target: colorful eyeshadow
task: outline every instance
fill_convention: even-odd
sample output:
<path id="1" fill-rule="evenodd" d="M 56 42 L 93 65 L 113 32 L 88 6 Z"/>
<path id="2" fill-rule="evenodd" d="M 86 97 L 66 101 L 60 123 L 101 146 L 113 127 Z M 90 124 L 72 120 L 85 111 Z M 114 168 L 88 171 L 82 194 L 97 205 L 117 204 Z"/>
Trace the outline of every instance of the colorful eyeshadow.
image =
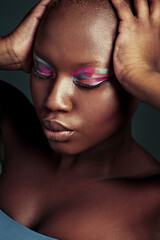
<path id="1" fill-rule="evenodd" d="M 76 84 L 81 86 L 90 88 L 97 87 L 102 83 L 109 80 L 113 74 L 112 74 L 111 70 L 107 69 L 108 68 L 103 69 L 99 68 L 86 68 L 77 71 L 72 74 L 73 78 L 73 82 Z"/>
<path id="2" fill-rule="evenodd" d="M 55 76 L 55 72 L 53 71 L 51 66 L 46 62 L 38 57 L 34 55 L 33 57 L 34 59 L 34 73 L 38 76 L 42 78 L 54 78 Z"/>
<path id="3" fill-rule="evenodd" d="M 103 68 L 105 69 L 97 68 L 86 68 L 77 71 L 72 74 L 72 79 L 75 84 L 83 87 L 92 88 L 97 87 L 102 83 L 109 80 L 113 75 L 113 71 L 111 69 Z M 41 78 L 55 78 L 56 76 L 55 72 L 51 66 L 46 62 L 40 58 L 35 55 L 33 56 L 34 60 L 34 74 Z"/>

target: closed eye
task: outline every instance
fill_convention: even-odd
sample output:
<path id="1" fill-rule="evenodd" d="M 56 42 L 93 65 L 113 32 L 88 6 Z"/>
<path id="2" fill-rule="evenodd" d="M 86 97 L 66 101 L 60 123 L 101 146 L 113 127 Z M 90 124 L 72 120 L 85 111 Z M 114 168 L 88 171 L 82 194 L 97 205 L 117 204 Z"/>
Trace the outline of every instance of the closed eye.
<path id="1" fill-rule="evenodd" d="M 34 67 L 33 71 L 36 76 L 40 78 L 45 78 L 46 79 L 50 78 L 54 78 L 53 72 L 52 74 L 51 72 L 46 74 L 46 72 L 40 71 L 35 67 Z"/>
<path id="2" fill-rule="evenodd" d="M 110 74 L 109 72 L 109 69 L 91 68 L 87 68 L 78 71 L 74 73 L 73 74 L 73 81 L 75 84 L 85 88 L 90 88 L 90 89 L 99 87 L 103 82 L 108 81 L 110 80 L 112 75 L 110 70 Z"/>
<path id="3" fill-rule="evenodd" d="M 33 70 L 34 74 L 40 78 L 55 78 L 55 72 L 48 63 L 47 63 L 38 57 L 36 56 L 34 56 L 34 66 Z"/>

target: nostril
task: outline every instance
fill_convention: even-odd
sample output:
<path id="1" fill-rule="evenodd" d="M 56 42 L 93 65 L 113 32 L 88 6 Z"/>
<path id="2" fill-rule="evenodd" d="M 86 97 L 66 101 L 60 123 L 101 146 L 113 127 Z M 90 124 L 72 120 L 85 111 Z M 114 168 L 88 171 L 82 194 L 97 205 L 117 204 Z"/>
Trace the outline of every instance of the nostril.
<path id="1" fill-rule="evenodd" d="M 67 94 L 59 90 L 60 91 L 54 92 L 56 91 L 53 91 L 49 94 L 45 100 L 45 107 L 51 111 L 55 112 L 59 111 L 57 112 L 66 112 L 71 111 L 72 107 L 72 102 L 71 97 L 67 96 Z"/>

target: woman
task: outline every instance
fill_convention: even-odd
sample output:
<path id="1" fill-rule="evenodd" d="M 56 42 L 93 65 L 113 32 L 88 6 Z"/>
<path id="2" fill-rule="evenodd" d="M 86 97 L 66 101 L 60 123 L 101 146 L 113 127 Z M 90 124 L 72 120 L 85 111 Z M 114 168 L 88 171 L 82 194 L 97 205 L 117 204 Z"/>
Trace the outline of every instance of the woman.
<path id="1" fill-rule="evenodd" d="M 34 64 L 31 73 L 31 93 L 36 113 L 28 101 L 16 90 L 1 82 L 1 129 L 6 157 L 0 184 L 0 204 L 2 217 L 7 219 L 9 229 L 11 219 L 39 233 L 36 238 L 48 236 L 52 238 L 71 240 L 88 239 L 133 239 L 158 240 L 160 236 L 159 208 L 160 198 L 160 165 L 132 139 L 130 131 L 131 119 L 140 100 L 147 102 L 159 109 L 159 71 L 160 63 L 158 51 L 159 41 L 159 1 L 152 1 L 150 9 L 146 1 L 136 1 L 137 18 L 133 16 L 128 4 L 123 1 L 112 1 L 117 10 L 120 19 L 119 34 L 116 40 L 117 24 L 117 18 L 110 1 L 101 1 L 52 1 L 49 6 L 37 32 L 34 44 L 33 55 Z M 30 53 L 33 37 L 23 42 L 26 50 L 23 55 L 17 36 L 21 36 L 29 20 L 33 18 L 33 11 L 24 24 L 8 38 L 2 42 L 13 50 L 3 51 L 1 62 L 2 69 L 17 68 L 29 71 L 31 65 L 25 63 Z M 144 51 L 152 41 L 154 42 L 152 52 Z M 112 56 L 115 39 L 116 39 L 113 60 Z M 34 36 L 35 26 L 30 36 Z M 127 30 L 132 27 L 132 32 Z M 12 57 L 8 57 L 8 52 Z M 2 230 L 4 234 L 5 226 Z"/>

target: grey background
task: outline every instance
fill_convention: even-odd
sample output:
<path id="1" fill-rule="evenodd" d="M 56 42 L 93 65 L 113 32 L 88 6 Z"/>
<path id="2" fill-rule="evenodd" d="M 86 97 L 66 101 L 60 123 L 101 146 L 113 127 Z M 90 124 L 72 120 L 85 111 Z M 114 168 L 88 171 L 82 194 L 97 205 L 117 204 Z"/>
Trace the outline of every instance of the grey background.
<path id="1" fill-rule="evenodd" d="M 145 104 L 141 103 L 137 110 L 137 111 L 133 119 L 132 128 L 133 137 L 135 138 L 138 143 L 142 146 L 149 152 L 160 162 L 160 112 Z M 25 1 L 19 0 L 0 0 L 0 35 L 6 35 L 12 31 L 21 21 L 28 12 L 38 1 L 36 0 L 29 0 Z M 22 91 L 29 99 L 31 102 L 31 97 L 29 87 L 29 75 L 19 71 L 0 71 L 0 79 L 8 82 L 12 84 Z"/>

